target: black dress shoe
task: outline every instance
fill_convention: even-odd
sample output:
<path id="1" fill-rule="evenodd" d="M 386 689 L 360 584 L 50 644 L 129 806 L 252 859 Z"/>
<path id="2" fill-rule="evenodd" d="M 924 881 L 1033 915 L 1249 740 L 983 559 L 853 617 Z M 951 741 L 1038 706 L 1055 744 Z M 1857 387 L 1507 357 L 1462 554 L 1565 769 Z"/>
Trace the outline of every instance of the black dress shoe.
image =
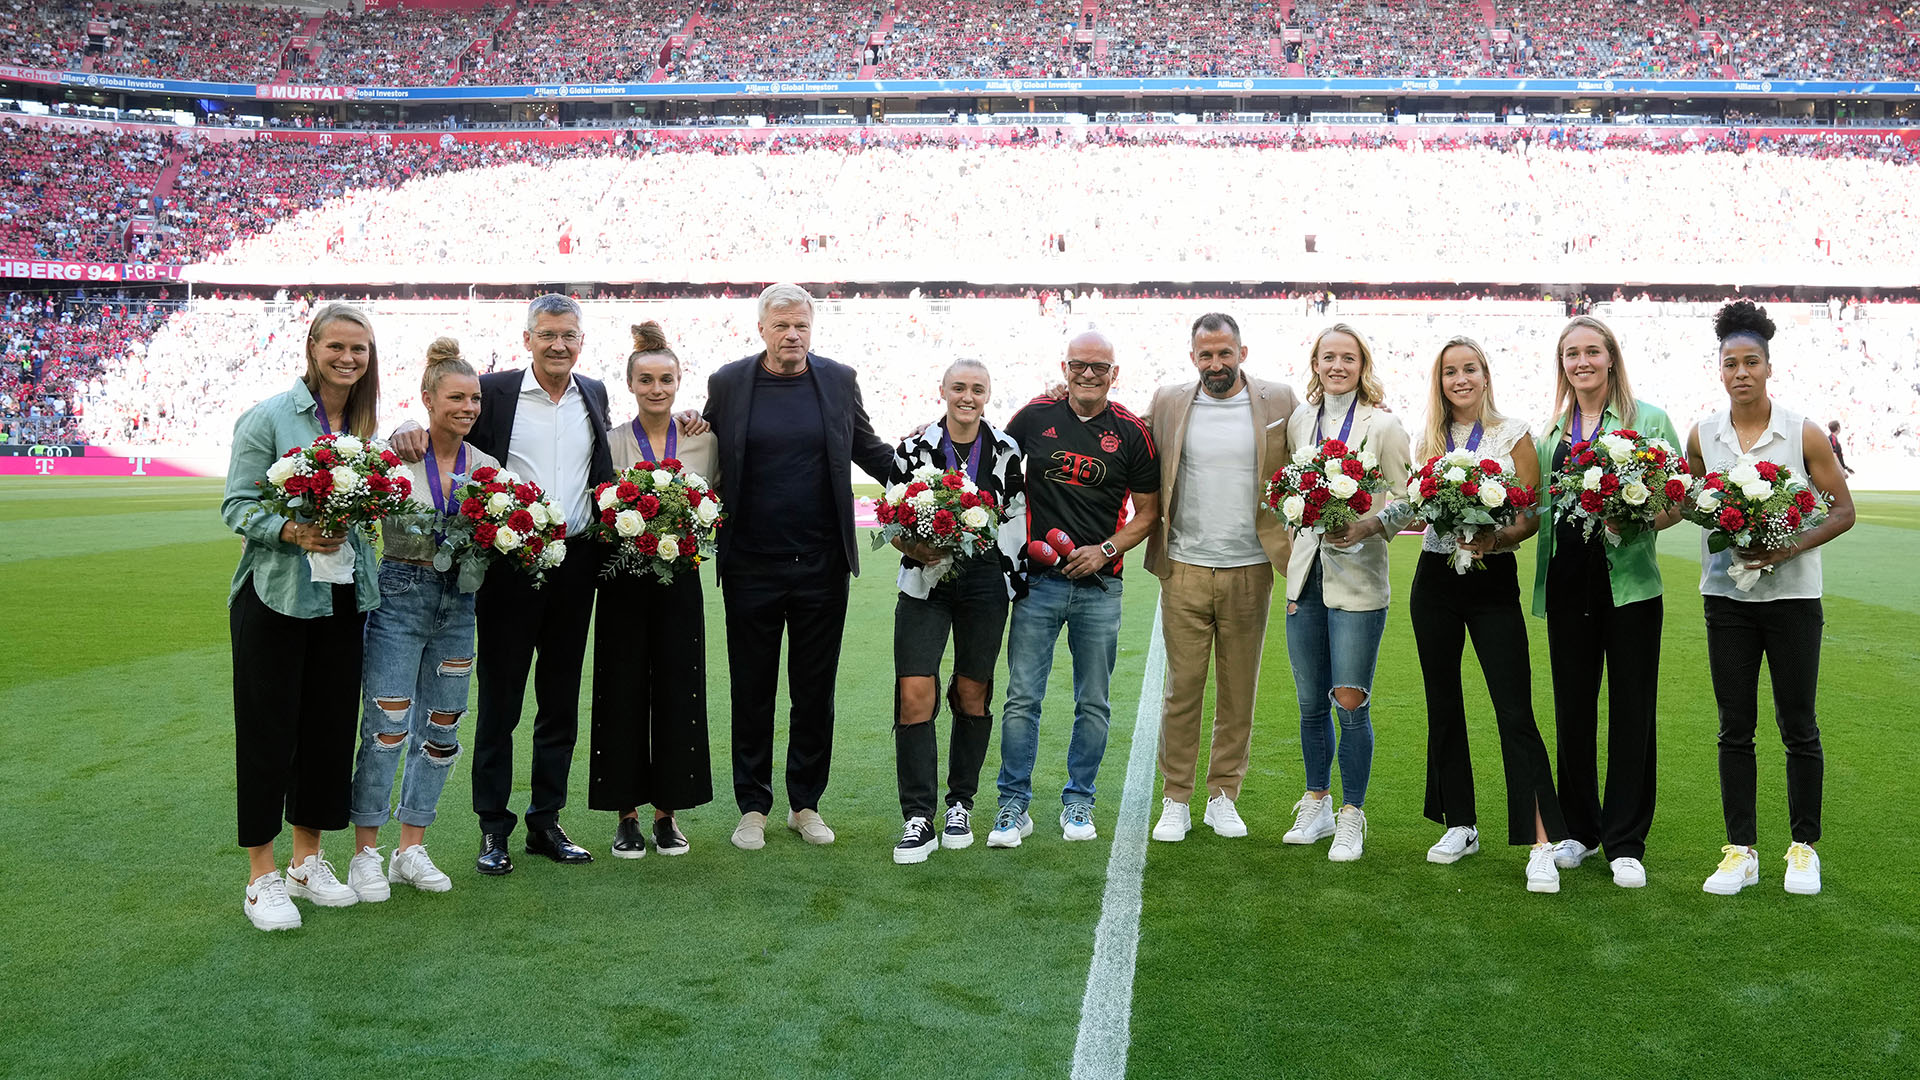
<path id="1" fill-rule="evenodd" d="M 502 876 L 511 872 L 513 867 L 507 846 L 507 838 L 505 834 L 483 833 L 482 849 L 476 860 L 476 869 L 482 874 L 493 876 Z"/>
<path id="2" fill-rule="evenodd" d="M 557 862 L 568 864 L 580 864 L 593 862 L 590 852 L 572 842 L 559 825 L 555 824 L 541 829 L 530 829 L 526 841 L 527 853 L 543 855 Z"/>
<path id="3" fill-rule="evenodd" d="M 636 859 L 644 857 L 646 850 L 644 838 L 638 819 L 622 817 L 618 822 L 611 850 L 615 858 Z"/>
<path id="4" fill-rule="evenodd" d="M 689 850 L 688 841 L 678 828 L 673 817 L 657 818 L 654 823 L 654 834 L 656 850 L 662 855 L 683 855 Z"/>

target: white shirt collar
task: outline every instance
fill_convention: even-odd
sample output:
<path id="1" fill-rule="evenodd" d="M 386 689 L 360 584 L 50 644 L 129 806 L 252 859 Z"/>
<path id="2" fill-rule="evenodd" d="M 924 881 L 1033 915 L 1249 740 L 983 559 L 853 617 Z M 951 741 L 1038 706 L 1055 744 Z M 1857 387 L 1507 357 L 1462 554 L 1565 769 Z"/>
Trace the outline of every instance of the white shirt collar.
<path id="1" fill-rule="evenodd" d="M 1743 452 L 1739 446 L 1739 436 L 1734 427 L 1730 408 L 1726 415 L 1726 422 L 1718 433 L 1718 439 L 1738 456 L 1742 454 L 1754 455 L 1776 438 L 1785 441 L 1790 437 L 1783 424 L 1785 411 L 1775 402 L 1770 402 L 1770 415 L 1766 426 L 1753 445 Z"/>
<path id="2" fill-rule="evenodd" d="M 520 394 L 536 393 L 551 400 L 550 396 L 543 386 L 539 383 L 531 363 L 524 369 L 522 383 L 520 389 Z M 563 399 L 570 394 L 577 393 L 578 389 L 577 375 L 570 374 L 567 388 L 562 394 Z"/>

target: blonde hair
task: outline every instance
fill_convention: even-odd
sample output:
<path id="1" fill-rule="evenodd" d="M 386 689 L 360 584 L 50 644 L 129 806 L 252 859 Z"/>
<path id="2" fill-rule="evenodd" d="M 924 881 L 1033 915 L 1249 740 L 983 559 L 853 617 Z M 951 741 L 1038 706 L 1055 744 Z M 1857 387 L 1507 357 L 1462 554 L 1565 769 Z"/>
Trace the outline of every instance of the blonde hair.
<path id="1" fill-rule="evenodd" d="M 669 346 L 660 323 L 654 320 L 649 320 L 641 324 L 629 326 L 635 348 L 627 360 L 626 378 L 630 381 L 633 375 L 633 364 L 645 356 L 662 355 L 673 361 L 676 371 L 681 369 L 681 361 Z"/>
<path id="2" fill-rule="evenodd" d="M 1306 384 L 1305 399 L 1308 404 L 1318 404 L 1325 395 L 1316 366 L 1322 340 L 1329 334 L 1338 333 L 1346 334 L 1355 340 L 1360 361 L 1360 371 L 1357 388 L 1357 395 L 1360 402 L 1371 407 L 1379 405 L 1384 399 L 1384 390 L 1375 372 L 1370 345 L 1357 329 L 1344 322 L 1337 322 L 1325 328 L 1314 338 L 1309 355 L 1309 376 Z"/>
<path id="3" fill-rule="evenodd" d="M 305 347 L 307 367 L 301 381 L 317 399 L 321 381 L 314 349 L 326 328 L 335 321 L 347 321 L 362 327 L 368 334 L 368 363 L 363 376 L 350 388 L 337 431 L 365 438 L 377 433 L 377 408 L 380 394 L 377 343 L 371 319 L 358 307 L 333 301 L 322 306 L 310 321 Z"/>
<path id="4" fill-rule="evenodd" d="M 1445 452 L 1451 415 L 1451 404 L 1444 391 L 1442 370 L 1446 353 L 1456 347 L 1468 348 L 1473 352 L 1486 376 L 1486 391 L 1482 398 L 1479 415 L 1466 422 L 1477 421 L 1483 425 L 1483 432 L 1505 420 L 1494 405 L 1491 367 L 1483 347 L 1475 340 L 1466 336 L 1455 336 L 1443 344 L 1433 363 L 1426 422 L 1417 450 L 1418 459 L 1423 462 Z"/>
<path id="5" fill-rule="evenodd" d="M 1562 357 L 1566 337 L 1576 329 L 1587 328 L 1599 334 L 1610 359 L 1608 375 L 1609 383 L 1607 406 L 1612 409 L 1621 424 L 1631 426 L 1635 420 L 1636 408 L 1635 401 L 1624 366 L 1621 348 L 1617 337 L 1606 324 L 1591 316 L 1582 315 L 1571 318 L 1557 338 L 1554 353 L 1555 386 L 1554 415 L 1563 419 L 1569 429 L 1572 421 L 1571 410 L 1578 405 Z"/>
<path id="6" fill-rule="evenodd" d="M 426 365 L 422 378 L 421 387 L 423 395 L 431 395 L 436 389 L 441 379 L 447 375 L 478 376 L 473 366 L 462 358 L 460 346 L 456 339 L 444 336 L 436 339 L 429 345 L 426 355 Z"/>

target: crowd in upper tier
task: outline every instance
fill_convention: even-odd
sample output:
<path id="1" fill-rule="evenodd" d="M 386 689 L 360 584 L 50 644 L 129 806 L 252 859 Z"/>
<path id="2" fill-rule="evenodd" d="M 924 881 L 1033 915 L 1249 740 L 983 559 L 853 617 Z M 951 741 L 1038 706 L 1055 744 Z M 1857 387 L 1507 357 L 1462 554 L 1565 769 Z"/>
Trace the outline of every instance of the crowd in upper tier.
<path id="1" fill-rule="evenodd" d="M 9 0 L 0 4 L 0 62 L 47 68 L 243 83 L 286 81 L 320 85 L 420 85 L 889 78 L 1264 76 L 1387 77 L 1903 79 L 1920 75 L 1920 5 L 1908 0 L 1696 0 L 1558 0 L 1516 7 L 1465 0 L 1258 0 L 1250 6 L 1191 0 L 805 0 L 622 0 L 311 16 L 291 9 L 226 4 Z"/>

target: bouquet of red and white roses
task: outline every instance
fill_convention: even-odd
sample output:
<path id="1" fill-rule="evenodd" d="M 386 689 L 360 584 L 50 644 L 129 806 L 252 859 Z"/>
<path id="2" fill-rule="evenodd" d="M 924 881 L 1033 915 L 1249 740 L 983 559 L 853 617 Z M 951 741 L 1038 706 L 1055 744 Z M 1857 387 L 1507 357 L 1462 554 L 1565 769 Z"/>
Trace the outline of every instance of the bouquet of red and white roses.
<path id="1" fill-rule="evenodd" d="M 652 573 L 663 583 L 671 582 L 676 571 L 693 570 L 713 555 L 716 531 L 724 521 L 723 506 L 704 478 L 686 468 L 678 459 L 668 458 L 657 463 L 646 460 L 616 474 L 614 481 L 597 486 L 593 493 L 599 517 L 588 533 L 611 544 L 614 552 L 602 572 L 606 578 L 621 573 L 637 575 Z"/>
<path id="2" fill-rule="evenodd" d="M 459 512 L 448 515 L 444 529 L 451 542 L 439 548 L 432 563 L 442 572 L 459 564 L 459 589 L 469 592 L 478 590 L 490 562 L 504 558 L 533 576 L 535 588 L 542 586 L 546 571 L 561 564 L 567 555 L 565 514 L 543 494 L 540 488 L 510 471 L 489 466 L 475 469 L 470 477 L 455 488 L 451 497 Z"/>
<path id="3" fill-rule="evenodd" d="M 1408 480 L 1407 495 L 1417 517 L 1433 526 L 1436 532 L 1459 543 L 1472 540 L 1483 530 L 1494 531 L 1533 512 L 1538 499 L 1534 488 L 1519 484 L 1513 474 L 1491 459 L 1477 459 L 1471 450 L 1457 449 L 1431 459 Z M 1465 574 L 1469 568 L 1484 568 L 1484 563 L 1471 553 L 1457 547 L 1450 561 L 1456 573 Z"/>
<path id="4" fill-rule="evenodd" d="M 287 519 L 318 524 L 326 531 L 338 535 L 356 527 L 368 528 L 389 516 L 419 512 L 425 509 L 412 500 L 412 485 L 401 460 L 381 440 L 364 440 L 350 434 L 324 433 L 308 446 L 289 450 L 267 470 L 260 505 Z M 349 543 L 328 554 L 308 552 L 312 580 L 340 584 L 352 583 L 355 554 Z"/>
<path id="5" fill-rule="evenodd" d="M 1668 441 L 1624 428 L 1573 444 L 1563 467 L 1554 474 L 1550 483 L 1556 525 L 1570 518 L 1581 525 L 1583 537 L 1590 538 L 1596 528 L 1611 524 L 1605 535 L 1609 546 L 1629 542 L 1650 526 L 1656 518 L 1685 499 L 1689 487 L 1687 461 Z"/>
<path id="6" fill-rule="evenodd" d="M 1275 472 L 1267 485 L 1265 504 L 1286 526 L 1322 534 L 1338 531 L 1371 511 L 1375 493 L 1387 489 L 1376 458 L 1364 445 L 1352 451 L 1339 439 L 1327 439 L 1318 444 L 1306 444 L 1296 451 L 1291 462 Z"/>
<path id="7" fill-rule="evenodd" d="M 1828 514 L 1828 501 L 1790 468 L 1744 455 L 1730 469 L 1696 478 L 1682 511 L 1684 517 L 1708 530 L 1708 551 L 1718 553 L 1732 548 L 1746 550 L 1774 550 L 1788 548 L 1799 534 L 1820 524 Z M 1750 591 L 1762 574 L 1774 571 L 1774 564 L 1751 570 L 1735 558 L 1727 571 L 1738 588 Z"/>
<path id="8" fill-rule="evenodd" d="M 875 517 L 882 527 L 873 535 L 872 546 L 878 550 L 900 536 L 935 548 L 954 561 L 945 574 L 950 577 L 957 571 L 958 561 L 994 548 L 1003 516 L 992 494 L 981 490 L 962 469 L 944 470 L 927 464 L 914 470 L 908 482 L 890 486 L 876 502 Z"/>

